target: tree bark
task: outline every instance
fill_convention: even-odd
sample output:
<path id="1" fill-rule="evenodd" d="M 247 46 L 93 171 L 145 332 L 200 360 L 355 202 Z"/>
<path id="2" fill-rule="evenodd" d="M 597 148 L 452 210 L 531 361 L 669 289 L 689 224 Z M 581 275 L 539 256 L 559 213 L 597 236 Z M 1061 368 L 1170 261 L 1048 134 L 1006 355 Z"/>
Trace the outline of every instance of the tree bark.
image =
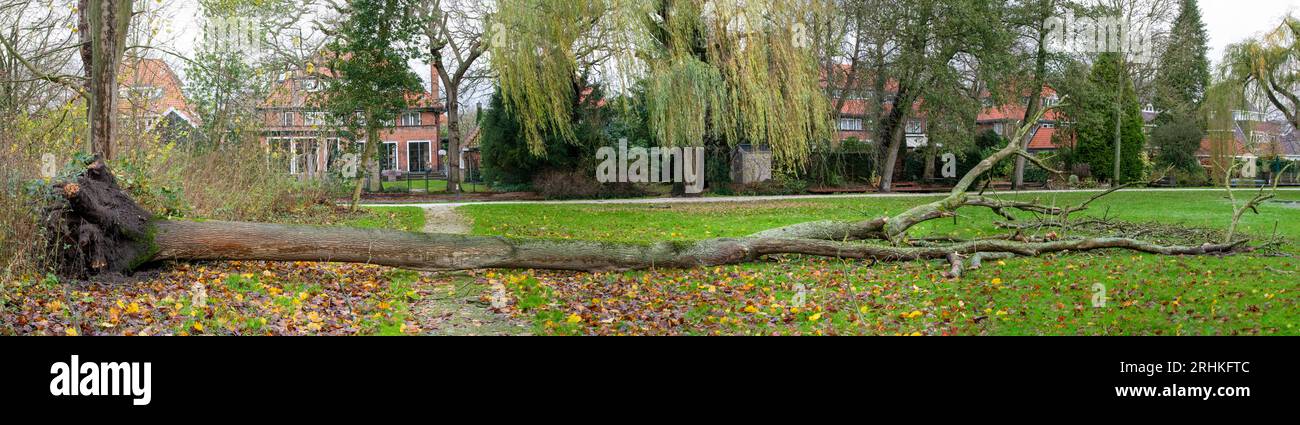
<path id="1" fill-rule="evenodd" d="M 382 170 L 379 161 L 379 148 L 383 143 L 379 136 L 378 123 L 374 112 L 366 111 L 366 124 L 367 142 L 364 147 L 362 158 L 365 171 L 364 181 L 366 185 L 366 190 L 373 192 L 382 192 Z"/>
<path id="2" fill-rule="evenodd" d="M 459 108 L 459 103 L 456 99 L 458 95 L 457 89 L 451 85 L 446 86 L 447 93 L 448 135 L 448 151 L 447 155 L 448 165 L 446 193 L 461 193 L 462 170 L 461 165 L 461 138 Z"/>
<path id="3" fill-rule="evenodd" d="M 953 254 L 973 254 L 981 252 L 1001 252 L 1032 256 L 1055 252 L 1120 248 L 1155 254 L 1174 255 L 1199 255 L 1231 251 L 1236 244 L 1207 244 L 1199 246 L 1161 246 L 1126 238 L 1099 238 L 1030 243 L 1001 240 L 972 241 L 949 247 L 904 247 L 820 240 L 759 237 L 709 239 L 696 242 L 660 242 L 647 245 L 567 240 L 521 240 L 501 237 L 414 233 L 388 230 L 230 222 L 157 221 L 154 243 L 159 248 L 150 261 L 179 260 L 245 260 L 342 262 L 375 264 L 409 269 L 434 271 L 501 268 L 591 271 L 618 271 L 656 268 L 689 268 L 753 262 L 766 255 L 794 254 L 883 261 L 899 261 L 943 259 Z"/>
<path id="4" fill-rule="evenodd" d="M 88 116 L 89 126 L 88 141 L 91 153 L 110 160 L 114 155 L 112 143 L 117 121 L 116 117 L 117 95 L 117 74 L 125 49 L 125 43 L 133 9 L 133 0 L 95 0 L 80 2 L 79 26 L 83 45 L 81 51 L 83 63 L 87 71 Z"/>

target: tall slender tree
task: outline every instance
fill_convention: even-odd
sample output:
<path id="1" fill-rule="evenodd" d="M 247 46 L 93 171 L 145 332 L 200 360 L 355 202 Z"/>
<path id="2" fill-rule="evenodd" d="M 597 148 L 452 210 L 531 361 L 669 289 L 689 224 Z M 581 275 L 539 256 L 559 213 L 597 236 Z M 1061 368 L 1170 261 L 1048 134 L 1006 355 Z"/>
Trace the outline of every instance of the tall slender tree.
<path id="1" fill-rule="evenodd" d="M 1175 20 L 1165 52 L 1161 55 L 1155 81 L 1154 106 L 1161 112 L 1157 118 L 1157 123 L 1168 121 L 1180 115 L 1189 115 L 1198 110 L 1210 83 L 1210 65 L 1207 54 L 1208 35 L 1196 0 L 1182 0 L 1179 15 Z"/>
<path id="2" fill-rule="evenodd" d="M 492 11 L 488 3 L 468 0 L 421 0 L 416 3 L 416 16 L 420 16 L 422 33 L 427 43 L 427 58 L 437 72 L 435 86 L 440 82 L 446 94 L 444 103 L 447 111 L 448 155 L 447 192 L 460 192 L 464 171 L 461 165 L 463 138 L 461 110 L 461 97 L 479 75 L 476 65 L 487 50 L 486 22 Z"/>
<path id="3" fill-rule="evenodd" d="M 1071 87 L 1069 111 L 1070 119 L 1075 122 L 1070 128 L 1077 140 L 1072 157 L 1072 162 L 1088 164 L 1092 177 L 1117 183 L 1135 181 L 1143 177 L 1143 167 L 1141 153 L 1145 145 L 1144 123 L 1133 82 L 1123 69 L 1119 53 L 1102 53 L 1093 64 L 1086 83 Z M 1117 130 L 1121 136 L 1121 176 L 1114 176 L 1115 154 L 1115 137 Z M 1116 113 L 1117 102 L 1121 105 L 1122 114 L 1118 117 Z"/>

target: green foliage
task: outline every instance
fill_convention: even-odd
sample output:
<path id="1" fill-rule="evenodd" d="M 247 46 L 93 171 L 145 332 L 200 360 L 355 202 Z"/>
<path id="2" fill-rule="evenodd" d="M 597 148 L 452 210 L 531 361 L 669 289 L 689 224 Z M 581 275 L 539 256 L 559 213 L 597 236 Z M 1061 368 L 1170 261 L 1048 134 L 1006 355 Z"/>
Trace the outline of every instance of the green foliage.
<path id="1" fill-rule="evenodd" d="M 351 0 L 345 16 L 336 29 L 336 37 L 326 47 L 329 69 L 335 74 L 335 78 L 328 79 L 323 95 L 329 110 L 337 122 L 355 132 L 362 127 L 370 135 L 385 121 L 394 119 L 399 111 L 407 107 L 409 94 L 423 92 L 422 81 L 407 65 L 412 53 L 403 45 L 415 36 L 417 29 L 412 18 L 405 13 L 409 1 L 403 0 Z M 362 120 L 357 119 L 357 113 L 363 114 Z"/>
<path id="2" fill-rule="evenodd" d="M 1167 166 L 1171 166 L 1185 171 L 1192 172 L 1202 168 L 1196 156 L 1197 151 L 1203 138 L 1203 133 L 1199 122 L 1194 117 L 1183 114 L 1173 115 L 1158 124 L 1151 132 L 1151 144 L 1156 153 L 1155 163 L 1162 168 Z"/>
<path id="3" fill-rule="evenodd" d="M 1070 128 L 1076 135 L 1077 142 L 1068 161 L 1073 164 L 1088 164 L 1092 176 L 1100 180 L 1115 180 L 1114 166 L 1117 96 L 1119 96 L 1122 122 L 1121 133 L 1121 175 L 1117 178 L 1121 183 L 1143 179 L 1145 171 L 1142 160 L 1142 152 L 1145 146 L 1144 122 L 1132 82 L 1122 69 L 1119 55 L 1106 53 L 1099 55 L 1086 81 L 1070 86 L 1068 92 L 1072 105 L 1067 111 L 1076 124 Z"/>
<path id="4" fill-rule="evenodd" d="M 1173 25 L 1167 49 L 1161 57 L 1155 81 L 1155 91 L 1154 106 L 1161 111 L 1158 122 L 1175 119 L 1183 119 L 1179 115 L 1189 114 L 1197 110 L 1210 84 L 1210 66 L 1208 58 L 1208 38 L 1197 0 L 1182 0 L 1180 12 Z"/>
<path id="5" fill-rule="evenodd" d="M 762 7 L 746 7 L 734 3 L 691 0 L 554 2 L 542 0 L 501 2 L 496 19 L 509 33 L 500 35 L 492 45 L 493 69 L 498 73 L 505 107 L 517 115 L 522 136 L 533 153 L 542 153 L 552 137 L 571 142 L 578 137 L 570 119 L 573 105 L 564 101 L 574 95 L 585 69 L 611 56 L 627 87 L 645 79 L 649 128 L 659 146 L 700 146 L 720 143 L 730 146 L 742 143 L 770 146 L 778 168 L 797 169 L 813 142 L 830 136 L 829 104 L 818 83 L 820 77 L 814 53 L 805 44 L 807 34 L 798 33 L 812 15 L 825 12 L 824 3 L 783 0 L 765 2 Z M 557 26 L 554 22 L 577 23 Z"/>
<path id="6" fill-rule="evenodd" d="M 237 52 L 198 51 L 187 73 L 186 97 L 191 100 L 201 120 L 200 132 L 207 141 L 219 145 L 228 140 L 239 141 L 258 127 L 261 117 L 255 108 L 264 98 L 266 88 L 259 77 L 265 72 L 245 62 L 243 55 Z"/>
<path id="7" fill-rule="evenodd" d="M 492 187 L 504 190 L 520 188 L 530 185 L 538 174 L 549 169 L 594 171 L 594 164 L 588 164 L 594 157 L 597 148 L 607 144 L 609 140 L 605 135 L 604 121 L 600 109 L 595 107 L 602 95 L 600 90 L 595 89 L 584 100 L 572 116 L 573 122 L 568 125 L 575 130 L 575 139 L 569 141 L 559 134 L 548 134 L 543 145 L 544 150 L 539 153 L 532 150 L 523 134 L 525 130 L 518 116 L 504 105 L 504 98 L 500 91 L 494 94 L 480 124 L 481 169 L 484 181 Z M 571 102 L 578 104 L 576 97 Z"/>

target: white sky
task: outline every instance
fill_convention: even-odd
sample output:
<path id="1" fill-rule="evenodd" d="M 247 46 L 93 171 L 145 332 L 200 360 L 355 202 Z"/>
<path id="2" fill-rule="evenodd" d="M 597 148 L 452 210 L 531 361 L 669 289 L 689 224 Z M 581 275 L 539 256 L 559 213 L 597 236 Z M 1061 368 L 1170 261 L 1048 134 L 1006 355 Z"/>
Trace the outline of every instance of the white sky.
<path id="1" fill-rule="evenodd" d="M 1290 12 L 1300 12 L 1300 0 L 1200 0 L 1200 5 L 1210 40 L 1210 60 L 1217 64 L 1221 59 L 1224 48 L 1230 44 L 1242 41 L 1271 29 L 1281 22 L 1281 17 Z"/>
<path id="2" fill-rule="evenodd" d="M 1221 58 L 1224 48 L 1228 45 L 1262 33 L 1280 22 L 1280 18 L 1290 12 L 1300 12 L 1300 0 L 1199 0 L 1203 16 L 1210 38 L 1210 60 L 1216 64 Z M 175 37 L 173 47 L 181 54 L 192 55 L 199 33 L 198 29 L 199 11 L 196 2 L 180 1 L 173 4 L 177 9 L 164 31 Z M 412 66 L 426 81 L 429 77 L 427 65 L 413 61 Z"/>

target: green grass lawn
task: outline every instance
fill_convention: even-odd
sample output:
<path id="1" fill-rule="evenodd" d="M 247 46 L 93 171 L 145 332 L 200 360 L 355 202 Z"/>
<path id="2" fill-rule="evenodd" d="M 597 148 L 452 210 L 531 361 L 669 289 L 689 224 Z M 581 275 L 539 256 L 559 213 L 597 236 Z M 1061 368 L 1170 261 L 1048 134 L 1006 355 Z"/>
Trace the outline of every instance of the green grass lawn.
<path id="1" fill-rule="evenodd" d="M 353 227 L 381 229 L 393 229 L 418 232 L 423 230 L 425 223 L 425 215 L 424 210 L 418 207 L 370 207 L 363 209 L 368 213 L 345 221 L 342 225 Z"/>
<path id="2" fill-rule="evenodd" d="M 426 188 L 426 182 L 423 180 L 413 180 L 408 182 L 402 181 L 387 181 L 381 182 L 385 191 L 404 190 L 408 188 L 421 190 Z M 480 184 L 462 182 L 462 191 L 467 192 L 487 192 L 491 190 L 488 186 Z M 444 180 L 428 180 L 428 192 L 441 192 L 446 190 L 447 182 Z"/>
<path id="3" fill-rule="evenodd" d="M 1165 257 L 1116 251 L 1012 259 L 988 265 L 955 281 L 942 279 L 943 262 L 878 263 L 786 256 L 762 263 L 693 270 L 661 270 L 608 274 L 515 271 L 484 278 L 503 282 L 515 295 L 521 315 L 533 319 L 537 334 L 707 334 L 1144 335 L 1300 335 L 1300 260 L 1289 256 Z M 851 220 L 896 213 L 932 198 L 859 198 L 797 200 L 776 202 L 640 205 L 472 205 L 458 210 L 474 220 L 474 233 L 523 237 L 594 239 L 637 243 L 742 236 L 781 225 L 820 219 Z M 1094 203 L 1085 215 L 1139 222 L 1155 221 L 1225 229 L 1232 209 L 1222 192 L 1119 192 Z M 1270 202 L 1243 219 L 1242 232 L 1258 235 L 1280 234 L 1291 239 L 1283 251 L 1300 254 L 1300 208 Z M 996 216 L 984 208 L 966 208 L 959 219 L 936 220 L 914 228 L 913 235 L 973 236 L 991 233 Z M 1086 199 L 1088 193 L 1036 194 L 1043 202 L 1067 205 Z M 1104 308 L 1092 308 L 1093 284 L 1104 284 L 1108 300 Z M 1278 199 L 1300 200 L 1300 191 L 1282 191 Z M 801 306 L 794 298 L 801 286 L 806 300 Z"/>

